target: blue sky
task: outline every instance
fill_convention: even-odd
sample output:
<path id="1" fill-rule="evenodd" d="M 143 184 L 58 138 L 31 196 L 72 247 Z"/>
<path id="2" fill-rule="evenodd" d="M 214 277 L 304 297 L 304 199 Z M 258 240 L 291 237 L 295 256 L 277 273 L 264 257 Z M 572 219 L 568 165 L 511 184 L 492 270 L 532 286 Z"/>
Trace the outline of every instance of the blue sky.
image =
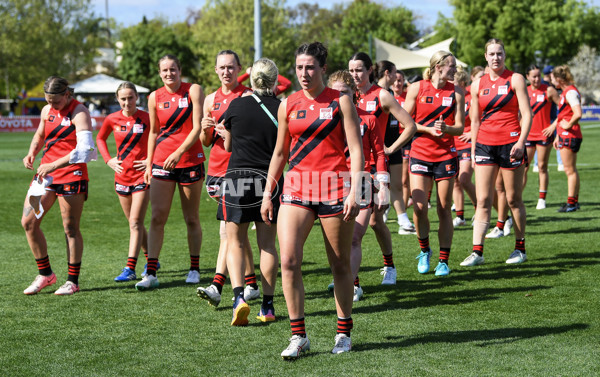
<path id="1" fill-rule="evenodd" d="M 139 23 L 144 15 L 149 19 L 162 16 L 173 22 L 183 21 L 189 8 L 194 9 L 199 9 L 206 3 L 202 0 L 146 0 L 142 1 L 138 0 L 108 0 L 109 13 L 109 17 L 116 19 L 118 23 L 128 26 Z M 437 18 L 438 11 L 447 16 L 451 16 L 453 8 L 449 5 L 447 0 L 427 0 L 413 1 L 389 0 L 385 1 L 377 0 L 378 2 L 383 3 L 389 6 L 400 5 L 410 8 L 418 18 L 418 27 L 423 28 L 433 25 Z M 287 0 L 287 4 L 292 6 L 301 2 L 317 3 L 321 6 L 327 7 L 339 2 L 350 2 L 350 0 L 319 1 L 315 0 Z M 105 16 L 105 0 L 92 0 L 92 11 L 98 15 Z"/>

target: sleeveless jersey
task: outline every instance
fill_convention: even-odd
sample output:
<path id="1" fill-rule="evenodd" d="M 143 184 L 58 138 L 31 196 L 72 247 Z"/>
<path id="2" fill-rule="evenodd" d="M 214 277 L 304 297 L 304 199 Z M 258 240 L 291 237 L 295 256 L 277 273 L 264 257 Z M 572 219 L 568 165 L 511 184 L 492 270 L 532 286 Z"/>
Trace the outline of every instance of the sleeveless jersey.
<path id="1" fill-rule="evenodd" d="M 537 90 L 530 85 L 527 87 L 530 104 L 532 111 L 532 123 L 529 135 L 527 140 L 532 141 L 537 141 L 546 139 L 546 138 L 541 131 L 551 125 L 550 115 L 552 104 L 547 95 L 547 91 L 548 85 L 542 83 Z"/>
<path id="2" fill-rule="evenodd" d="M 117 151 L 117 159 L 122 161 L 121 166 L 124 170 L 119 174 L 115 172 L 115 181 L 120 184 L 130 186 L 143 182 L 144 176 L 144 171 L 138 171 L 133 166 L 134 160 L 144 160 L 147 156 L 147 148 L 148 136 L 150 128 L 149 114 L 141 110 L 137 110 L 132 116 L 127 117 L 120 111 L 111 114 L 106 117 L 98 134 L 98 139 L 105 140 L 112 131 L 114 135 Z M 99 149 L 106 163 L 111 157 L 107 150 L 98 143 Z"/>
<path id="3" fill-rule="evenodd" d="M 385 133 L 385 140 L 384 138 L 385 145 L 389 146 L 395 142 L 399 137 L 399 135 L 405 130 L 400 126 L 398 121 L 393 115 L 389 114 L 389 121 Z M 394 98 L 403 108 L 406 96 L 406 92 L 404 92 L 399 96 L 394 96 Z"/>
<path id="4" fill-rule="evenodd" d="M 383 110 L 381 103 L 380 95 L 381 91 L 386 90 L 374 83 L 365 94 L 361 94 L 358 100 L 358 107 L 363 110 L 376 117 L 377 119 L 379 137 L 385 139 L 386 129 L 388 125 L 390 117 Z M 375 163 L 371 155 L 369 158 L 365 155 L 365 160 L 369 159 L 371 165 L 374 165 Z"/>
<path id="5" fill-rule="evenodd" d="M 582 135 L 580 125 L 578 124 L 573 125 L 569 130 L 565 130 L 559 126 L 562 119 L 569 121 L 573 115 L 573 111 L 566 98 L 566 94 L 570 91 L 575 90 L 579 96 L 579 93 L 575 86 L 571 85 L 561 91 L 563 92 L 560 95 L 560 106 L 558 111 L 557 122 L 557 134 L 563 138 L 582 138 Z"/>
<path id="6" fill-rule="evenodd" d="M 221 177 L 225 176 L 231 153 L 226 151 L 224 147 L 224 142 L 223 138 L 219 136 L 215 130 L 213 130 L 213 139 L 208 166 L 208 170 L 207 175 L 217 177 Z M 241 96 L 248 88 L 243 85 L 239 84 L 227 95 L 224 95 L 220 87 L 215 93 L 212 110 L 210 112 L 210 116 L 215 118 L 217 124 L 224 120 L 223 116 L 232 100 Z"/>
<path id="7" fill-rule="evenodd" d="M 41 163 L 44 164 L 53 162 L 69 154 L 77 146 L 76 131 L 76 126 L 71 122 L 75 108 L 81 103 L 73 99 L 63 110 L 56 110 L 51 107 L 44 121 L 45 140 Z M 83 163 L 69 165 L 51 172 L 49 175 L 53 177 L 53 184 L 60 184 L 88 180 L 87 164 Z"/>
<path id="8" fill-rule="evenodd" d="M 471 122 L 469 114 L 470 109 L 471 105 L 471 100 L 470 85 L 465 90 L 465 116 L 464 129 L 463 134 L 470 132 L 471 128 Z M 458 136 L 454 136 L 455 147 L 457 151 L 465 149 L 471 149 L 471 142 L 464 142 L 460 140 Z"/>
<path id="9" fill-rule="evenodd" d="M 435 122 L 441 115 L 446 125 L 454 125 L 456 102 L 454 84 L 447 82 L 443 88 L 437 89 L 433 86 L 429 80 L 421 80 L 418 94 L 416 100 L 414 116 L 415 122 L 426 127 L 433 127 Z M 441 137 L 434 137 L 427 133 L 421 133 L 417 132 L 414 137 L 411 146 L 410 157 L 431 162 L 438 162 L 447 160 L 457 156 L 456 150 L 454 144 L 454 136 L 445 134 Z"/>
<path id="10" fill-rule="evenodd" d="M 289 158 L 289 169 L 285 179 L 284 195 L 291 195 L 293 200 L 312 200 L 325 201 L 343 198 L 344 182 L 338 173 L 348 171 L 345 159 L 344 150 L 346 144 L 339 103 L 340 92 L 326 87 L 320 95 L 313 100 L 307 98 L 302 90 L 290 95 L 287 99 L 286 113 L 291 140 Z M 325 182 L 323 172 L 333 172 L 339 176 L 330 179 L 329 184 Z M 305 179 L 312 176 L 311 180 Z"/>
<path id="11" fill-rule="evenodd" d="M 160 128 L 156 143 L 154 154 L 153 163 L 159 166 L 163 166 L 165 159 L 177 149 L 184 141 L 193 128 L 192 113 L 193 115 L 193 105 L 189 95 L 189 90 L 192 84 L 182 82 L 180 88 L 174 93 L 169 93 L 165 87 L 160 88 L 155 91 L 155 99 L 157 115 L 160 123 Z M 181 157 L 180 161 L 177 163 L 176 168 L 184 168 L 198 165 L 202 163 L 205 159 L 201 142 L 199 138 Z"/>
<path id="12" fill-rule="evenodd" d="M 377 121 L 374 116 L 359 108 L 356 109 L 360 120 L 360 130 L 362 141 L 363 154 L 365 159 L 365 164 L 363 170 L 367 172 L 371 171 L 370 155 L 375 161 L 375 167 L 377 172 L 383 172 L 387 171 L 386 157 L 384 151 L 384 144 L 377 131 Z M 346 146 L 345 151 L 346 163 L 349 170 L 351 167 L 351 163 L 349 150 Z"/>
<path id="13" fill-rule="evenodd" d="M 518 141 L 521 130 L 518 116 L 519 110 L 518 101 L 511 82 L 513 72 L 505 69 L 501 76 L 497 80 L 492 81 L 489 74 L 482 76 L 479 83 L 479 92 L 478 94 L 481 122 L 477 139 L 478 143 L 486 145 L 503 145 L 512 143 Z"/>

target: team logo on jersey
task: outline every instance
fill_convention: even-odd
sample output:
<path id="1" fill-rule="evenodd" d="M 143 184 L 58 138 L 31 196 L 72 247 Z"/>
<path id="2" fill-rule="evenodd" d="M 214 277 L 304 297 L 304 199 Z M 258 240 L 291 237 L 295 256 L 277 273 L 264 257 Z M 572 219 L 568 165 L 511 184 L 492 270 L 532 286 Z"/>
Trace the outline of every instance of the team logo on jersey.
<path id="1" fill-rule="evenodd" d="M 443 97 L 442 100 L 442 106 L 447 107 L 451 106 L 452 104 L 452 97 Z"/>
<path id="2" fill-rule="evenodd" d="M 197 172 L 195 171 L 190 171 L 190 178 L 195 178 L 197 176 Z"/>
<path id="3" fill-rule="evenodd" d="M 158 108 L 162 110 L 163 109 L 169 109 L 170 107 L 170 102 L 163 102 L 165 103 L 160 103 L 158 104 Z"/>
<path id="4" fill-rule="evenodd" d="M 72 185 L 68 185 L 67 184 L 63 185 L 63 191 L 66 192 L 72 191 L 73 189 Z"/>
<path id="5" fill-rule="evenodd" d="M 215 103 L 213 106 L 213 110 L 216 111 L 218 111 L 220 109 L 221 105 L 221 103 Z"/>
<path id="6" fill-rule="evenodd" d="M 301 110 L 297 111 L 290 113 L 290 118 L 291 120 L 296 119 L 305 119 L 306 117 L 307 111 L 305 110 Z"/>
<path id="7" fill-rule="evenodd" d="M 425 96 L 420 98 L 420 103 L 432 104 L 434 99 L 433 97 L 429 96 Z"/>
<path id="8" fill-rule="evenodd" d="M 445 167 L 446 171 L 449 172 L 453 171 L 453 165 L 451 164 L 446 164 Z"/>
<path id="9" fill-rule="evenodd" d="M 127 130 L 127 126 L 125 125 L 121 125 L 120 127 L 120 131 L 122 132 L 126 132 Z"/>
<path id="10" fill-rule="evenodd" d="M 64 117 L 61 122 L 60 125 L 66 127 L 67 127 L 71 126 L 71 122 L 70 118 L 66 117 Z"/>
<path id="11" fill-rule="evenodd" d="M 178 107 L 181 108 L 187 108 L 188 106 L 188 99 L 186 98 L 180 98 Z"/>
<path id="12" fill-rule="evenodd" d="M 319 119 L 324 119 L 328 120 L 332 119 L 333 109 L 328 107 L 329 108 L 321 108 L 320 111 L 320 115 Z"/>
<path id="13" fill-rule="evenodd" d="M 480 95 L 485 96 L 489 95 L 490 93 L 490 89 L 485 89 L 481 91 L 480 94 Z"/>
<path id="14" fill-rule="evenodd" d="M 133 127 L 133 133 L 143 133 L 144 129 L 144 128 L 143 124 L 139 124 L 135 123 Z"/>
<path id="15" fill-rule="evenodd" d="M 49 123 L 50 122 L 53 122 L 55 120 L 55 116 L 54 115 L 50 115 L 48 118 Z"/>
<path id="16" fill-rule="evenodd" d="M 498 94 L 500 95 L 504 95 L 508 94 L 508 87 L 507 85 L 503 85 L 498 87 Z"/>
<path id="17" fill-rule="evenodd" d="M 377 107 L 377 101 L 367 101 L 366 107 L 366 111 L 372 112 L 370 111 L 375 111 Z"/>
<path id="18" fill-rule="evenodd" d="M 545 95 L 543 94 L 538 94 L 537 97 L 536 102 L 544 102 L 545 99 Z"/>

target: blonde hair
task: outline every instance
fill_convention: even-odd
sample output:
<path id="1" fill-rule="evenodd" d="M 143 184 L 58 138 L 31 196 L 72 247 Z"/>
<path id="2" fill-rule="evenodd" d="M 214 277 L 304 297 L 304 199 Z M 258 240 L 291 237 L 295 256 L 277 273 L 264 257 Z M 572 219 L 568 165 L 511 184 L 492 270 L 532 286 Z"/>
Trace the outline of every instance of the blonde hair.
<path id="1" fill-rule="evenodd" d="M 430 80 L 437 65 L 445 66 L 446 64 L 445 60 L 449 57 L 454 57 L 452 53 L 444 51 L 438 51 L 434 53 L 430 60 L 430 66 L 424 70 L 423 75 L 423 80 Z"/>
<path id="2" fill-rule="evenodd" d="M 492 38 L 488 40 L 485 45 L 485 53 L 487 53 L 487 49 L 490 45 L 497 44 L 501 46 L 503 51 L 504 52 L 505 52 L 505 48 L 503 43 L 502 40 L 494 38 Z"/>
<path id="3" fill-rule="evenodd" d="M 353 94 L 353 102 L 356 103 L 358 99 L 357 86 L 348 70 L 338 70 L 329 76 L 328 83 L 329 88 L 336 82 L 341 82 L 348 86 L 352 90 Z"/>
<path id="4" fill-rule="evenodd" d="M 474 77 L 481 72 L 484 72 L 485 74 L 485 68 L 481 66 L 476 66 L 472 68 L 470 77 L 472 78 Z"/>
<path id="5" fill-rule="evenodd" d="M 455 82 L 460 84 L 458 85 L 462 86 L 465 86 L 465 88 L 469 81 L 469 77 L 468 73 L 464 70 L 464 68 L 459 66 L 458 68 L 457 66 L 457 71 L 454 76 Z"/>
<path id="6" fill-rule="evenodd" d="M 123 81 L 118 87 L 115 93 L 115 94 L 118 99 L 118 94 L 120 90 L 125 89 L 132 89 L 137 97 L 139 97 L 136 86 L 131 82 L 127 81 Z"/>
<path id="7" fill-rule="evenodd" d="M 261 58 L 254 63 L 251 72 L 251 83 L 252 89 L 256 94 L 264 96 L 271 96 L 275 93 L 273 90 L 277 82 L 278 73 L 278 69 L 275 63 L 271 60 L 267 58 Z"/>
<path id="8" fill-rule="evenodd" d="M 552 73 L 555 78 L 559 79 L 559 78 L 563 80 L 566 84 L 572 84 L 574 80 L 572 73 L 570 71 L 569 67 L 566 65 L 561 65 L 563 66 L 558 66 L 553 69 Z"/>

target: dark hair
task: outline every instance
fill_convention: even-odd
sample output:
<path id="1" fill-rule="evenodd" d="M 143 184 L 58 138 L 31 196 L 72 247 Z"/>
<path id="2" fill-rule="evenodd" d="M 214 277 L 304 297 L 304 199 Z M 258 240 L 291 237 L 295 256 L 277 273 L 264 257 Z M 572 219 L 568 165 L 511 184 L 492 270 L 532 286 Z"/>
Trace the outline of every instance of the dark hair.
<path id="1" fill-rule="evenodd" d="M 55 76 L 51 76 L 44 82 L 44 90 L 45 94 L 54 95 L 66 94 L 67 90 L 70 94 L 73 94 L 73 89 L 69 87 L 69 84 L 67 80 L 61 77 Z"/>
<path id="2" fill-rule="evenodd" d="M 526 72 L 527 76 L 530 72 L 530 71 L 538 69 L 539 70 L 541 69 L 535 64 L 531 64 L 531 65 L 527 67 Z"/>
<path id="3" fill-rule="evenodd" d="M 387 60 L 382 60 L 378 62 L 377 62 L 374 68 L 374 73 L 376 80 L 380 79 L 384 76 L 385 72 L 386 71 L 390 72 L 395 68 L 395 64 Z"/>
<path id="4" fill-rule="evenodd" d="M 118 99 L 118 92 L 122 89 L 132 89 L 137 97 L 139 97 L 135 84 L 132 84 L 134 83 L 127 81 L 123 81 L 118 87 L 115 93 L 115 94 Z"/>
<path id="5" fill-rule="evenodd" d="M 406 78 L 406 77 L 405 73 L 401 70 L 397 70 L 396 73 L 401 75 L 405 80 Z"/>
<path id="6" fill-rule="evenodd" d="M 358 52 L 353 55 L 349 60 L 349 61 L 356 60 L 362 61 L 364 66 L 368 70 L 372 68 L 373 68 L 373 63 L 371 59 L 367 53 L 363 52 Z M 372 82 L 374 81 L 374 75 L 373 70 L 369 76 L 369 81 Z"/>
<path id="7" fill-rule="evenodd" d="M 217 60 L 219 56 L 224 55 L 233 55 L 235 58 L 236 62 L 238 66 L 241 66 L 241 63 L 238 54 L 232 50 L 226 49 L 228 50 L 221 50 L 217 55 L 215 61 L 215 65 L 217 64 Z"/>
<path id="8" fill-rule="evenodd" d="M 181 71 L 181 65 L 179 60 L 175 55 L 169 54 L 167 54 L 165 55 L 159 59 L 158 63 L 159 69 L 160 71 L 160 63 L 164 60 L 171 60 L 175 62 L 179 70 Z"/>
<path id="9" fill-rule="evenodd" d="M 302 44 L 303 45 L 299 46 L 295 53 L 296 59 L 300 55 L 308 55 L 314 57 L 319 63 L 320 67 L 325 67 L 328 54 L 327 48 L 320 42 L 316 41 L 315 42 Z"/>

